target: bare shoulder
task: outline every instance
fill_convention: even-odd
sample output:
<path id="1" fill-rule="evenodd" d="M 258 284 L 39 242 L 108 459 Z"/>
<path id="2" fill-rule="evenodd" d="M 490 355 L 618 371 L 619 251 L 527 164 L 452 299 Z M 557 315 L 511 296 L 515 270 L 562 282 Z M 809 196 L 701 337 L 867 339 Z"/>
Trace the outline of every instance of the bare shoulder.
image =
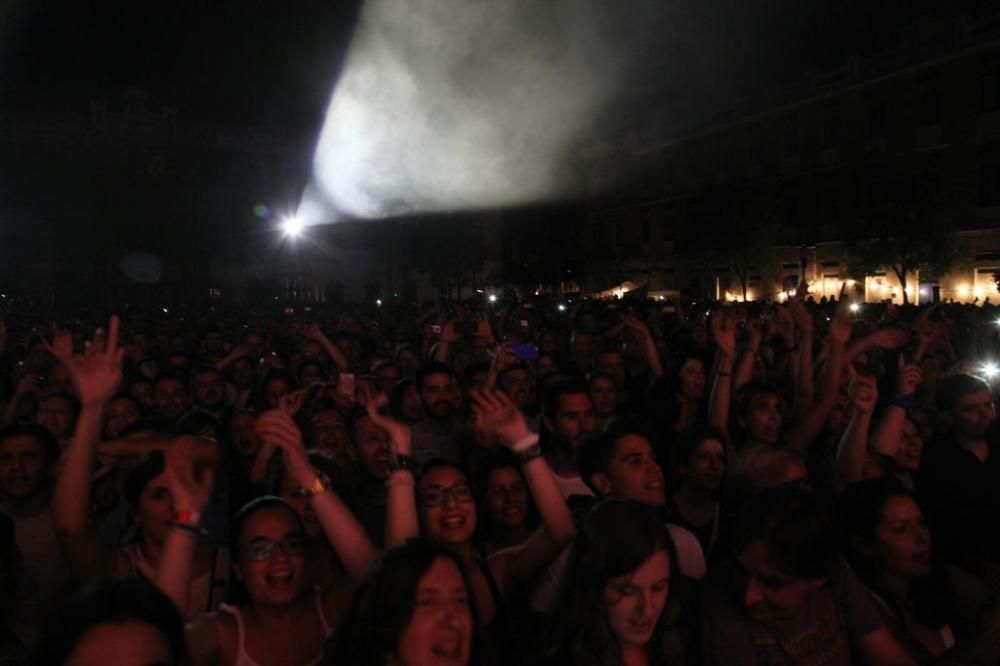
<path id="1" fill-rule="evenodd" d="M 186 631 L 188 645 L 192 655 L 195 666 L 228 664 L 232 663 L 238 649 L 238 633 L 236 621 L 230 613 L 222 612 L 214 612 L 200 616 L 187 624 Z"/>

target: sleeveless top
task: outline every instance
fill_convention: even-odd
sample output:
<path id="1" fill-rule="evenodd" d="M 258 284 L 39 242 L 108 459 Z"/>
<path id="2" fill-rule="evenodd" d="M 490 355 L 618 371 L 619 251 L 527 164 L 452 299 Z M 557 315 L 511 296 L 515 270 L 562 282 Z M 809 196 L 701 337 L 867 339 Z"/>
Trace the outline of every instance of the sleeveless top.
<path id="1" fill-rule="evenodd" d="M 236 658 L 232 666 L 261 666 L 250 657 L 246 650 L 245 638 L 246 634 L 244 622 L 241 611 L 239 607 L 223 603 L 219 607 L 221 611 L 233 616 L 237 625 L 237 649 Z M 324 638 L 328 639 L 333 633 L 333 628 L 329 623 L 323 608 L 321 590 L 316 586 L 314 595 L 315 606 L 324 634 Z M 323 661 L 324 653 L 321 649 L 320 654 L 302 666 L 317 666 Z"/>
<path id="2" fill-rule="evenodd" d="M 191 581 L 187 606 L 183 613 L 185 620 L 190 620 L 215 609 L 226 596 L 230 566 L 229 550 L 215 547 L 212 558 L 212 563 L 207 573 Z M 140 575 L 152 581 L 156 579 L 156 569 L 144 556 L 140 544 L 134 543 L 123 547 L 122 550 L 128 559 L 132 573 Z"/>

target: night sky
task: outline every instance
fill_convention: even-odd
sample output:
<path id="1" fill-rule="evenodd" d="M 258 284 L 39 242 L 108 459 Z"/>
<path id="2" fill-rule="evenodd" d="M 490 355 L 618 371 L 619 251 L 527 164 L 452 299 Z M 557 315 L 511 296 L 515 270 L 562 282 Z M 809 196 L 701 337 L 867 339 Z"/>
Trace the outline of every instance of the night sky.
<path id="1" fill-rule="evenodd" d="M 359 0 L 269 0 L 230 2 L 136 2 L 132 0 L 77 1 L 53 0 L 0 0 L 0 112 L 86 113 L 91 99 L 105 99 L 114 105 L 128 86 L 147 91 L 151 107 L 178 106 L 182 119 L 240 124 L 312 128 L 321 120 L 359 14 Z M 684 95 L 704 105 L 734 93 L 798 78 L 808 71 L 837 65 L 847 53 L 874 52 L 898 40 L 899 28 L 921 12 L 955 15 L 996 11 L 989 1 L 855 0 L 840 3 L 793 0 L 715 0 L 711 2 L 655 2 L 650 0 L 622 5 L 630 12 L 647 12 L 662 24 L 663 38 L 656 52 L 634 71 L 629 88 L 650 97 Z"/>

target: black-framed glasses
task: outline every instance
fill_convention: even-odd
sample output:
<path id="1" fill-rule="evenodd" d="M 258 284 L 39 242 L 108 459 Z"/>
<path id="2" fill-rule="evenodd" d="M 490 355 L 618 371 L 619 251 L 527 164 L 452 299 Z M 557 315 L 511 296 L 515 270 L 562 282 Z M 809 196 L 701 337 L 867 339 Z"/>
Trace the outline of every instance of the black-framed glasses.
<path id="1" fill-rule="evenodd" d="M 255 539 L 244 546 L 244 552 L 252 559 L 258 561 L 265 561 L 271 558 L 279 548 L 285 555 L 290 556 L 301 555 L 304 551 L 304 543 L 303 538 L 299 535 L 291 535 L 280 541 L 274 541 L 270 539 L 262 538 Z"/>
<path id="2" fill-rule="evenodd" d="M 421 490 L 420 495 L 420 499 L 423 504 L 427 506 L 438 506 L 443 504 L 447 501 L 446 497 L 450 497 L 455 501 L 461 503 L 471 502 L 473 499 L 471 488 L 466 484 L 459 484 L 449 488 L 444 488 L 433 486 Z"/>

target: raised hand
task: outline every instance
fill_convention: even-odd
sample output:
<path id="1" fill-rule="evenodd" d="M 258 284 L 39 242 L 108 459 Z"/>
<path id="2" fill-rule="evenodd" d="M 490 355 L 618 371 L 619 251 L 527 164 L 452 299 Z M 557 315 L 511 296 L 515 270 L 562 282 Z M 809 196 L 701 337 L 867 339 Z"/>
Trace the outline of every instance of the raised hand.
<path id="1" fill-rule="evenodd" d="M 496 435 L 505 446 L 510 447 L 532 434 L 523 415 L 513 402 L 502 392 L 494 390 L 471 389 L 470 395 L 476 428 Z"/>
<path id="2" fill-rule="evenodd" d="M 872 339 L 875 344 L 881 348 L 886 349 L 896 349 L 905 345 L 909 339 L 909 333 L 904 329 L 896 327 L 888 327 L 879 330 L 872 334 Z"/>
<path id="3" fill-rule="evenodd" d="M 797 297 L 792 302 L 790 308 L 793 321 L 803 337 L 811 337 L 813 332 L 814 322 L 812 315 L 804 303 L 805 302 Z"/>
<path id="4" fill-rule="evenodd" d="M 99 328 L 95 334 L 94 340 L 89 344 L 85 353 L 81 355 L 72 355 L 64 361 L 70 372 L 71 380 L 82 405 L 87 406 L 104 405 L 114 396 L 121 382 L 124 350 L 118 347 L 119 327 L 119 318 L 113 315 L 110 320 L 107 335 Z"/>
<path id="5" fill-rule="evenodd" d="M 898 370 L 896 384 L 896 391 L 899 396 L 909 396 L 914 394 L 919 386 L 922 382 L 922 370 L 918 365 L 905 363 L 902 355 L 899 355 Z"/>
<path id="6" fill-rule="evenodd" d="M 216 469 L 211 465 L 202 466 L 196 469 L 194 464 L 195 442 L 190 438 L 176 438 L 165 452 L 165 477 L 176 511 L 189 511 L 201 513 L 212 497 Z"/>
<path id="7" fill-rule="evenodd" d="M 300 389 L 284 395 L 279 398 L 279 409 L 290 416 L 294 417 L 304 404 L 309 389 Z"/>
<path id="8" fill-rule="evenodd" d="M 289 473 L 295 481 L 304 487 L 311 487 L 318 476 L 308 459 L 301 433 L 298 427 L 289 415 L 280 409 L 265 411 L 257 420 L 254 427 L 255 431 L 264 443 L 278 447 L 282 451 L 287 469 Z"/>
<path id="9" fill-rule="evenodd" d="M 475 335 L 489 340 L 493 339 L 493 334 L 488 317 L 484 314 L 480 314 L 476 320 L 476 330 Z M 0 352 L 2 352 L 1 348 Z"/>
<path id="10" fill-rule="evenodd" d="M 392 452 L 394 456 L 410 456 L 412 452 L 412 438 L 409 426 L 381 411 L 388 408 L 389 400 L 383 392 L 369 400 L 366 406 L 367 414 L 376 425 L 389 433 L 392 443 Z"/>
<path id="11" fill-rule="evenodd" d="M 736 342 L 736 333 L 734 323 L 727 313 L 723 310 L 717 310 L 712 313 L 711 322 L 711 328 L 715 342 L 724 355 L 731 357 L 735 354 Z"/>
<path id="12" fill-rule="evenodd" d="M 852 322 L 849 316 L 845 301 L 842 299 L 830 324 L 830 336 L 832 341 L 845 346 L 850 339 L 852 331 Z"/>
<path id="13" fill-rule="evenodd" d="M 73 343 L 72 336 L 68 331 L 58 328 L 54 322 L 52 325 L 52 343 L 43 340 L 43 344 L 47 352 L 64 364 L 68 363 L 73 354 Z"/>
<path id="14" fill-rule="evenodd" d="M 316 323 L 309 323 L 304 327 L 303 332 L 304 336 L 308 339 L 318 341 L 316 342 L 321 342 L 326 339 L 326 337 L 320 326 Z"/>
<path id="15" fill-rule="evenodd" d="M 848 388 L 848 394 L 856 411 L 862 414 L 871 414 L 874 410 L 878 395 L 877 383 L 874 377 L 864 377 L 851 370 L 852 378 Z"/>

